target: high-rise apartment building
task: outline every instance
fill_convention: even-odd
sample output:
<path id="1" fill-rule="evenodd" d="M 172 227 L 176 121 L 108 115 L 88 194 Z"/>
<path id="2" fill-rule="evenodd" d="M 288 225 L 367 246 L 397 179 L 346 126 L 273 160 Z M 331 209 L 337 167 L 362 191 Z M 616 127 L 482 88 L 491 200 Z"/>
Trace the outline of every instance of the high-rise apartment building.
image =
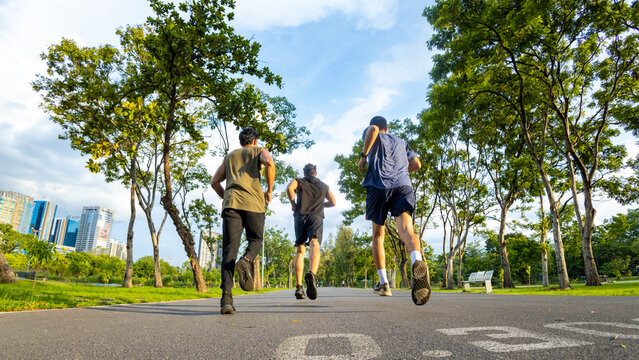
<path id="1" fill-rule="evenodd" d="M 31 219 L 35 205 L 34 200 L 25 201 L 23 208 L 22 213 L 17 231 L 23 234 L 28 234 L 30 230 L 30 225 Z"/>
<path id="2" fill-rule="evenodd" d="M 36 201 L 34 207 L 29 227 L 30 227 L 29 232 L 36 234 L 39 240 L 44 241 L 49 241 L 52 229 L 53 229 L 55 216 L 57 211 L 57 205 L 47 201 Z"/>
<path id="3" fill-rule="evenodd" d="M 126 244 L 121 243 L 119 242 L 115 239 L 110 239 L 110 240 L 107 245 L 109 249 L 109 255 L 115 257 L 116 257 L 124 261 L 126 261 L 127 253 Z"/>
<path id="4" fill-rule="evenodd" d="M 218 250 L 219 241 L 221 238 L 220 234 L 212 231 L 209 233 L 205 231 L 201 231 L 200 236 L 198 254 L 198 258 L 200 266 L 204 269 L 217 268 Z M 214 245 L 211 250 L 208 245 L 207 238 L 214 239 Z"/>
<path id="5" fill-rule="evenodd" d="M 88 206 L 83 208 L 79 224 L 76 243 L 76 252 L 92 252 L 95 248 L 104 244 L 111 238 L 111 233 L 114 215 L 113 211 L 99 206 Z"/>
<path id="6" fill-rule="evenodd" d="M 80 218 L 73 216 L 69 216 L 65 219 L 56 219 L 56 221 L 49 242 L 54 243 L 58 247 L 71 247 L 75 248 Z"/>
<path id="7" fill-rule="evenodd" d="M 25 234 L 29 232 L 29 226 L 32 215 L 34 205 L 33 198 L 29 196 L 10 191 L 0 191 L 0 223 L 12 225 L 13 229 L 18 232 Z"/>

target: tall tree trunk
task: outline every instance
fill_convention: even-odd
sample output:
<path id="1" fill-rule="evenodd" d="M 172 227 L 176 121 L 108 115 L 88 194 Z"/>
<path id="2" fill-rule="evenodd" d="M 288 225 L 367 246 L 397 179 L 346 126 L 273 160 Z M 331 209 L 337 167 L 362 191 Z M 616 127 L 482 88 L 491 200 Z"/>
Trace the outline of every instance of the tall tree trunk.
<path id="1" fill-rule="evenodd" d="M 160 263 L 159 248 L 158 240 L 154 233 L 152 236 L 153 244 L 154 269 L 154 287 L 157 288 L 163 288 L 163 286 Z"/>
<path id="2" fill-rule="evenodd" d="M 546 220 L 543 201 L 543 192 L 540 192 L 540 209 L 541 215 L 540 238 L 540 242 L 542 245 L 541 263 L 542 265 L 542 286 L 546 287 L 549 286 L 548 263 L 548 253 L 546 245 Z"/>
<path id="3" fill-rule="evenodd" d="M 508 211 L 509 206 L 505 205 L 501 210 L 500 217 L 500 225 L 498 237 L 500 253 L 501 265 L 503 271 L 503 288 L 514 288 L 515 286 L 512 280 L 512 276 L 511 269 L 508 257 L 508 252 L 505 240 L 505 235 L 506 219 Z"/>
<path id="4" fill-rule="evenodd" d="M 132 273 L 133 261 L 132 246 L 134 233 L 133 228 L 135 222 L 136 212 L 135 204 L 137 172 L 135 164 L 135 157 L 132 156 L 129 173 L 131 179 L 130 196 L 130 217 L 127 234 L 127 245 L 126 243 L 127 255 L 126 266 L 124 278 L 122 286 L 126 288 L 132 288 Z"/>
<path id="5" fill-rule="evenodd" d="M 173 134 L 175 110 L 176 104 L 174 95 L 170 103 L 169 116 L 164 133 L 163 154 L 164 181 L 165 185 L 165 193 L 161 199 L 161 204 L 171 219 L 182 242 L 190 263 L 193 273 L 195 287 L 198 292 L 207 292 L 206 285 L 198 259 L 192 234 L 185 225 L 181 219 L 179 211 L 173 202 L 173 197 L 171 179 L 171 163 L 170 159 L 171 139 Z"/>
<path id="6" fill-rule="evenodd" d="M 261 274 L 260 269 L 261 259 L 259 255 L 257 255 L 252 263 L 253 268 L 254 288 L 256 290 L 261 290 L 263 287 L 261 279 Z"/>
<path id="7" fill-rule="evenodd" d="M 581 213 L 580 205 L 578 199 L 578 194 L 574 169 L 572 160 L 569 154 L 564 153 L 568 163 L 571 182 L 571 190 L 573 197 L 573 202 L 576 218 L 580 231 L 582 247 L 582 254 L 584 262 L 584 270 L 586 278 L 586 286 L 601 286 L 591 245 L 592 233 L 594 229 L 594 218 L 596 211 L 592 205 L 592 190 L 588 177 L 582 177 L 583 181 L 583 192 L 586 215 L 585 220 Z"/>
<path id="8" fill-rule="evenodd" d="M 159 288 L 164 288 L 162 280 L 159 251 L 159 240 L 158 233 L 155 228 L 152 217 L 152 208 L 145 206 L 143 201 L 141 193 L 137 190 L 138 202 L 144 213 L 147 220 L 147 224 L 149 231 L 152 243 L 153 248 L 154 270 L 154 287 Z M 161 224 L 164 225 L 164 219 Z M 163 227 L 161 225 L 160 229 Z M 166 213 L 165 218 L 166 220 Z"/>
<path id="9" fill-rule="evenodd" d="M 542 286 L 546 287 L 549 286 L 548 267 L 548 253 L 546 248 L 544 248 L 541 255 L 542 271 Z M 543 243 L 541 244 L 545 244 L 545 234 L 544 236 Z"/>
<path id="10" fill-rule="evenodd" d="M 519 80 L 519 91 L 517 99 L 517 109 L 521 122 L 522 133 L 531 155 L 540 175 L 550 205 L 550 218 L 552 227 L 556 253 L 556 258 L 559 288 L 564 289 L 571 288 L 566 266 L 560 225 L 559 220 L 558 203 L 555 198 L 554 192 L 546 171 L 544 167 L 545 163 L 544 157 L 545 155 L 543 148 L 540 155 L 537 150 L 534 143 L 532 142 L 526 110 L 524 103 L 524 95 L 525 91 L 523 83 L 523 77 L 519 72 L 515 61 L 511 54 L 511 59 L 517 73 Z M 545 122 L 542 139 L 546 138 L 546 131 L 548 127 L 547 108 L 544 112 L 544 120 Z"/>
<path id="11" fill-rule="evenodd" d="M 592 204 L 592 189 L 589 184 L 584 184 L 585 212 L 585 222 L 582 237 L 582 253 L 584 261 L 584 267 L 586 278 L 586 286 L 601 286 L 597 267 L 592 249 L 592 237 L 594 229 L 594 222 L 596 211 Z"/>
<path id="12" fill-rule="evenodd" d="M 554 192 L 551 185 L 550 180 L 544 167 L 544 161 L 539 156 L 535 150 L 528 132 L 524 131 L 525 138 L 530 150 L 540 175 L 549 202 L 550 212 L 550 218 L 552 227 L 557 267 L 558 283 L 560 289 L 566 289 L 571 288 L 566 265 L 560 224 L 559 221 L 559 215 L 558 202 L 555 198 Z"/>
<path id="13" fill-rule="evenodd" d="M 449 255 L 448 261 L 448 265 L 446 277 L 447 278 L 446 285 L 446 289 L 450 290 L 454 289 L 454 278 L 453 274 L 454 272 L 454 257 L 450 256 Z"/>
<path id="14" fill-rule="evenodd" d="M 406 288 L 410 288 L 410 283 L 408 279 L 407 272 L 407 266 L 408 260 L 406 256 L 404 256 L 400 264 L 400 268 L 402 280 L 402 287 Z"/>
<path id="15" fill-rule="evenodd" d="M 368 288 L 367 287 L 367 268 L 365 268 L 365 272 L 364 277 L 365 277 L 364 282 L 364 289 Z"/>
<path id="16" fill-rule="evenodd" d="M 17 281 L 17 279 L 13 271 L 3 254 L 0 251 L 0 283 L 12 283 Z"/>
<path id="17" fill-rule="evenodd" d="M 460 252 L 459 257 L 457 272 L 457 287 L 460 288 L 463 286 L 462 283 L 462 276 L 463 256 L 463 252 L 464 251 Z"/>
<path id="18" fill-rule="evenodd" d="M 559 213 L 557 203 L 554 198 L 554 194 L 548 194 L 550 205 L 550 218 L 552 226 L 553 236 L 555 245 L 555 249 L 557 268 L 558 284 L 560 289 L 566 289 L 571 288 L 567 271 L 565 259 L 560 225 L 559 220 Z"/>

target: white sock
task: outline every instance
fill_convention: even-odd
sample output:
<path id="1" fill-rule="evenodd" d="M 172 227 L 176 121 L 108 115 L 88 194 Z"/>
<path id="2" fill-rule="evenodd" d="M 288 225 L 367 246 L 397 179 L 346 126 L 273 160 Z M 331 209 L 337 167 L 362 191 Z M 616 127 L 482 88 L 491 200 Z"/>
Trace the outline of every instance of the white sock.
<path id="1" fill-rule="evenodd" d="M 415 261 L 419 260 L 421 261 L 423 260 L 421 252 L 417 250 L 410 252 L 411 264 L 411 265 L 415 263 Z"/>
<path id="2" fill-rule="evenodd" d="M 377 270 L 380 281 L 379 280 L 380 284 L 384 284 L 388 282 L 386 269 L 379 269 L 381 270 Z"/>

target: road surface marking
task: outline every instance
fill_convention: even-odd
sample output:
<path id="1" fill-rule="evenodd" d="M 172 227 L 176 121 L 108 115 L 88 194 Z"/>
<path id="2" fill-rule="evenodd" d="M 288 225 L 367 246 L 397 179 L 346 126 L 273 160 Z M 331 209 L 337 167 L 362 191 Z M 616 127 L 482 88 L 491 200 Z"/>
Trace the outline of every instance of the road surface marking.
<path id="1" fill-rule="evenodd" d="M 425 350 L 427 351 L 423 351 L 423 355 L 427 357 L 436 358 L 441 358 L 448 357 L 452 356 L 452 352 L 447 350 Z"/>
<path id="2" fill-rule="evenodd" d="M 549 328 L 572 331 L 584 334 L 608 337 L 616 337 L 624 339 L 639 339 L 639 335 L 618 333 L 612 332 L 581 328 L 579 325 L 599 325 L 622 328 L 629 329 L 635 329 L 639 330 L 639 325 L 610 322 L 568 322 L 566 323 L 553 323 L 545 325 L 544 326 Z"/>
<path id="3" fill-rule="evenodd" d="M 288 338 L 281 343 L 275 354 L 277 359 L 323 360 L 326 359 L 336 360 L 343 359 L 354 359 L 363 360 L 375 358 L 381 355 L 381 350 L 374 340 L 369 336 L 361 334 L 315 334 L 311 335 L 297 336 Z M 351 346 L 351 353 L 349 354 L 330 356 L 311 356 L 305 355 L 308 344 L 311 339 L 322 339 L 325 338 L 347 338 Z"/>
<path id="4" fill-rule="evenodd" d="M 495 341 L 470 341 L 471 344 L 492 352 L 508 352 L 570 347 L 589 345 L 593 343 L 552 336 L 548 336 L 514 327 L 504 326 L 490 326 L 488 327 L 474 327 L 466 328 L 438 329 L 436 330 L 448 335 L 467 335 L 471 332 L 476 331 L 499 331 L 499 333 L 487 333 L 482 335 L 496 339 L 523 338 L 542 340 L 544 342 L 520 344 L 508 344 Z"/>

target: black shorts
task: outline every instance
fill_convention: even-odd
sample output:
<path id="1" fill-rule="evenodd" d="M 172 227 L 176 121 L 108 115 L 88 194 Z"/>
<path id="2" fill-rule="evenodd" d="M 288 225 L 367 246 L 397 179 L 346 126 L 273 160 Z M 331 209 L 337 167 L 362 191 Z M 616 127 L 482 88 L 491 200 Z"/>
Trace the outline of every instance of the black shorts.
<path id="1" fill-rule="evenodd" d="M 297 214 L 293 216 L 295 221 L 294 224 L 296 237 L 295 246 L 303 245 L 308 246 L 311 239 L 317 239 L 321 246 L 323 230 L 323 217 L 316 215 L 303 215 Z"/>
<path id="2" fill-rule="evenodd" d="M 381 189 L 373 187 L 367 187 L 366 206 L 366 219 L 383 226 L 387 217 L 389 209 L 392 216 L 398 216 L 404 212 L 413 213 L 415 208 L 415 197 L 412 187 L 407 185 L 389 189 Z"/>

